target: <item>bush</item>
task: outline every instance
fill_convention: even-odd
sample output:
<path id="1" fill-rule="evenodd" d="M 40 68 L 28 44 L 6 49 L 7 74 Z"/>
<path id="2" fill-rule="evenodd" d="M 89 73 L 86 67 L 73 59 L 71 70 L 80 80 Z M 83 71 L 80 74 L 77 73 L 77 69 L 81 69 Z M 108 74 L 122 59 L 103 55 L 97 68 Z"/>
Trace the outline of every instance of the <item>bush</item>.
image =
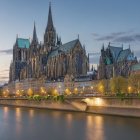
<path id="1" fill-rule="evenodd" d="M 64 95 L 59 95 L 59 100 L 60 102 L 64 102 L 65 98 L 64 99 Z"/>
<path id="2" fill-rule="evenodd" d="M 33 100 L 33 96 L 28 96 L 27 99 L 29 100 Z"/>
<path id="3" fill-rule="evenodd" d="M 41 101 L 42 97 L 39 95 L 34 95 L 33 98 L 35 101 Z"/>

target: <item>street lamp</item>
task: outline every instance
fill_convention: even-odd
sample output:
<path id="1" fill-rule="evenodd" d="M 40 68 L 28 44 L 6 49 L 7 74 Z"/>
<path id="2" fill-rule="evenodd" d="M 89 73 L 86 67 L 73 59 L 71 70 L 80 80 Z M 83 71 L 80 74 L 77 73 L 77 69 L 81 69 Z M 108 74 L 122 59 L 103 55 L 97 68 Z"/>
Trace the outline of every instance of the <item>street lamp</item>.
<path id="1" fill-rule="evenodd" d="M 130 85 L 128 88 L 128 92 L 131 93 L 132 87 Z"/>

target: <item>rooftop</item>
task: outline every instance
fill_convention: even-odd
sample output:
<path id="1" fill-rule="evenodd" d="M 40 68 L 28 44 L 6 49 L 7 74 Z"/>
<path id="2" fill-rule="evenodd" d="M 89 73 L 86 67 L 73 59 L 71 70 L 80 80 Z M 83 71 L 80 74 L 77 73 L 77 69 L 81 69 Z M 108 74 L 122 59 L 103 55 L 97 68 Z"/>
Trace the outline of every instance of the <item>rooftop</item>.
<path id="1" fill-rule="evenodd" d="M 29 39 L 17 38 L 17 44 L 19 48 L 29 48 L 30 47 L 30 43 Z"/>

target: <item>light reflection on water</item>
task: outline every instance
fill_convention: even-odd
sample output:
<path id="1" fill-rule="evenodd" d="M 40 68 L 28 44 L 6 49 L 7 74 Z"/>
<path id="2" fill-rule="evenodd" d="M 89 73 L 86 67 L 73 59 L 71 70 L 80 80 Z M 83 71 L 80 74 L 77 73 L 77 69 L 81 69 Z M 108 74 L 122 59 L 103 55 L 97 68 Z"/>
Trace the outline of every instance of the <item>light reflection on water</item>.
<path id="1" fill-rule="evenodd" d="M 111 116 L 107 116 L 91 114 L 71 112 L 52 111 L 48 111 L 44 109 L 43 110 L 27 108 L 22 108 L 16 107 L 18 108 L 10 107 L 0 107 L 0 140 L 56 140 L 119 140 L 139 140 L 140 138 L 139 129 L 140 131 L 140 119 L 134 118 L 117 117 Z"/>
<path id="2" fill-rule="evenodd" d="M 35 110 L 31 109 L 30 108 L 29 113 L 30 118 L 33 118 L 34 116 L 34 111 Z"/>
<path id="3" fill-rule="evenodd" d="M 92 140 L 94 136 L 94 139 L 96 140 L 104 140 L 103 124 L 104 122 L 103 121 L 103 117 L 101 116 L 97 116 L 93 117 L 93 115 L 87 115 L 87 120 L 86 125 L 87 123 L 86 136 L 87 134 L 87 139 Z M 95 130 L 97 131 L 92 131 Z"/>

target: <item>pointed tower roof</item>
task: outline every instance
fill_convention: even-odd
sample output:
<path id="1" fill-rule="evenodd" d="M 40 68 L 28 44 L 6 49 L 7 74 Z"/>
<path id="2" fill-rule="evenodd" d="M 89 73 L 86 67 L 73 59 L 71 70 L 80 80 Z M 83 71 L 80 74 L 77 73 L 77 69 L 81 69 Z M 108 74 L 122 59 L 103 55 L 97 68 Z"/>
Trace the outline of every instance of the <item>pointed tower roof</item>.
<path id="1" fill-rule="evenodd" d="M 49 4 L 49 10 L 48 17 L 48 21 L 46 29 L 46 31 L 49 29 L 53 29 L 54 28 L 53 23 L 52 16 L 51 5 L 51 1 Z"/>
<path id="2" fill-rule="evenodd" d="M 35 22 L 34 21 L 34 25 L 33 34 L 32 43 L 38 43 L 38 40 L 36 30 Z"/>

